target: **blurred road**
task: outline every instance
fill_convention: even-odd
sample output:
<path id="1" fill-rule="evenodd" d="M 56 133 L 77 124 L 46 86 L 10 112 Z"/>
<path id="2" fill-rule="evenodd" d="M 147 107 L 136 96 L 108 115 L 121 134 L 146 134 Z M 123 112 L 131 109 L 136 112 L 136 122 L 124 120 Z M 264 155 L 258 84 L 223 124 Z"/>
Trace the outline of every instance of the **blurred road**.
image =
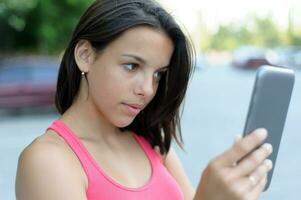
<path id="1" fill-rule="evenodd" d="M 218 66 L 210 68 L 206 68 L 196 71 L 190 85 L 185 103 L 185 107 L 183 115 L 182 126 L 186 152 L 180 151 L 177 147 L 176 149 L 183 163 L 188 175 L 194 186 L 198 183 L 202 171 L 206 166 L 210 159 L 221 153 L 227 148 L 231 146 L 235 135 L 241 133 L 244 125 L 254 80 L 255 76 L 255 71 L 240 71 L 224 66 Z M 297 200 L 300 192 L 301 184 L 301 172 L 300 168 L 301 164 L 301 125 L 300 121 L 301 117 L 301 70 L 296 72 L 296 81 L 285 129 L 271 186 L 269 190 L 263 194 L 261 199 L 268 200 Z M 14 183 L 18 156 L 24 147 L 30 143 L 36 137 L 42 134 L 47 127 L 57 116 L 54 114 L 25 114 L 17 116 L 4 116 L 0 116 L 0 199 L 9 200 L 14 199 Z"/>

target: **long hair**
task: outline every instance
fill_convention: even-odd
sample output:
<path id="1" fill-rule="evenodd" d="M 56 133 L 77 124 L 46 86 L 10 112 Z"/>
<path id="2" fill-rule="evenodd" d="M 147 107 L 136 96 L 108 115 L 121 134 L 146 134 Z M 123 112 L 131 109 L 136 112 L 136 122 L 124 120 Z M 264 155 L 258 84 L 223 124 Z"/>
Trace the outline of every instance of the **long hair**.
<path id="1" fill-rule="evenodd" d="M 138 114 L 134 120 L 129 126 L 121 128 L 121 130 L 129 130 L 141 135 L 150 143 L 152 147 L 158 146 L 161 153 L 168 153 L 172 139 L 175 139 L 178 145 L 182 147 L 183 141 L 180 123 L 180 106 L 184 98 L 191 73 L 193 69 L 193 49 L 189 41 L 171 15 L 164 10 L 159 4 L 151 0 L 96 0 L 86 11 L 80 19 L 74 31 L 70 41 L 66 49 L 60 65 L 58 77 L 55 101 L 56 107 L 60 114 L 63 114 L 72 104 L 79 91 L 81 77 L 81 73 L 75 61 L 74 54 L 74 50 L 77 43 L 83 39 L 89 41 L 94 48 L 100 52 L 109 44 L 121 35 L 125 31 L 131 28 L 139 26 L 148 26 L 163 31 L 169 36 L 173 43 L 174 49 L 170 62 L 169 70 L 161 79 L 156 94 L 152 100 L 142 112 Z"/>

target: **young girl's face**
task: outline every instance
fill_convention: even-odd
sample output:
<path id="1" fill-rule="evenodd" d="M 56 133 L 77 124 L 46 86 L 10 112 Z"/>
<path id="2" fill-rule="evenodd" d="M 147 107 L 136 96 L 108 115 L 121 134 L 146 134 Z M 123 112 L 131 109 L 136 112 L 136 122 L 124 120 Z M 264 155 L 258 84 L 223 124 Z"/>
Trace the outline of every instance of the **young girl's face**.
<path id="1" fill-rule="evenodd" d="M 168 66 L 173 52 L 173 44 L 170 38 L 164 33 L 155 29 L 140 26 L 130 29 L 125 32 L 118 38 L 108 45 L 102 53 L 97 58 L 90 67 L 88 75 L 90 100 L 104 118 L 117 127 L 124 127 L 129 125 L 134 119 L 147 105 L 154 97 L 158 88 L 161 74 L 166 72 Z"/>

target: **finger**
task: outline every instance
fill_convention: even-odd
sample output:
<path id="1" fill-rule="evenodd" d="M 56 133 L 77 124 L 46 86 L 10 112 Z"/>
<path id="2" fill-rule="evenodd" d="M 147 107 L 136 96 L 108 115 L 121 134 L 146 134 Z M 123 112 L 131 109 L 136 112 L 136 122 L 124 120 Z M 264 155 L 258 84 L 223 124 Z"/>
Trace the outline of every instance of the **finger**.
<path id="1" fill-rule="evenodd" d="M 267 182 L 267 175 L 265 175 L 259 182 L 251 191 L 249 194 L 248 199 L 252 200 L 256 200 L 259 199 L 260 194 L 261 194 L 265 187 Z"/>
<path id="2" fill-rule="evenodd" d="M 250 188 L 250 189 L 254 188 L 252 187 L 258 184 L 257 183 L 265 177 L 266 177 L 269 171 L 273 168 L 273 164 L 271 160 L 268 159 L 266 160 L 252 173 L 249 177 L 251 187 Z M 250 177 L 254 178 L 252 179 L 254 180 L 250 180 Z"/>
<path id="3" fill-rule="evenodd" d="M 267 143 L 265 143 L 258 149 L 253 152 L 248 156 L 245 158 L 240 162 L 238 164 L 233 173 L 235 173 L 237 177 L 245 176 L 253 172 L 258 166 L 262 164 L 265 159 L 272 153 L 272 145 Z"/>
<path id="4" fill-rule="evenodd" d="M 248 176 L 243 176 L 243 178 L 237 179 L 236 184 L 241 188 L 241 192 L 242 191 L 245 193 L 252 190 L 258 183 L 259 185 L 260 180 L 262 180 L 272 168 L 273 166 L 272 161 L 267 159 L 251 174 Z"/>
<path id="5" fill-rule="evenodd" d="M 242 135 L 235 135 L 234 142 L 234 144 L 238 142 L 242 139 Z"/>
<path id="6" fill-rule="evenodd" d="M 238 143 L 242 138 L 242 135 L 238 135 L 240 134 L 236 135 L 235 134 L 234 140 L 234 144 Z M 234 167 L 238 166 L 237 165 L 237 162 L 233 162 L 232 165 Z"/>
<path id="7" fill-rule="evenodd" d="M 261 129 L 257 129 L 250 134 L 247 135 L 247 136 L 236 143 L 229 149 L 216 158 L 216 162 L 220 165 L 227 166 L 232 166 L 234 162 L 236 162 L 243 158 L 245 156 L 250 152 L 261 144 L 266 139 L 267 135 L 267 131 L 265 129 L 259 128 Z"/>

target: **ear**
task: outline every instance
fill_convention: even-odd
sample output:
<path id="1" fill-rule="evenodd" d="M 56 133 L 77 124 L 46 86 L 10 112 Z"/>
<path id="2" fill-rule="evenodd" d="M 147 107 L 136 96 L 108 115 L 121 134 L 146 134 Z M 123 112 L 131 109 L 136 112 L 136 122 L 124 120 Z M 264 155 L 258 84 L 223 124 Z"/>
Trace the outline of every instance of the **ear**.
<path id="1" fill-rule="evenodd" d="M 75 45 L 74 55 L 76 63 L 80 71 L 85 72 L 87 73 L 90 69 L 90 67 L 93 63 L 95 58 L 95 53 L 89 41 L 85 40 L 81 40 Z"/>

